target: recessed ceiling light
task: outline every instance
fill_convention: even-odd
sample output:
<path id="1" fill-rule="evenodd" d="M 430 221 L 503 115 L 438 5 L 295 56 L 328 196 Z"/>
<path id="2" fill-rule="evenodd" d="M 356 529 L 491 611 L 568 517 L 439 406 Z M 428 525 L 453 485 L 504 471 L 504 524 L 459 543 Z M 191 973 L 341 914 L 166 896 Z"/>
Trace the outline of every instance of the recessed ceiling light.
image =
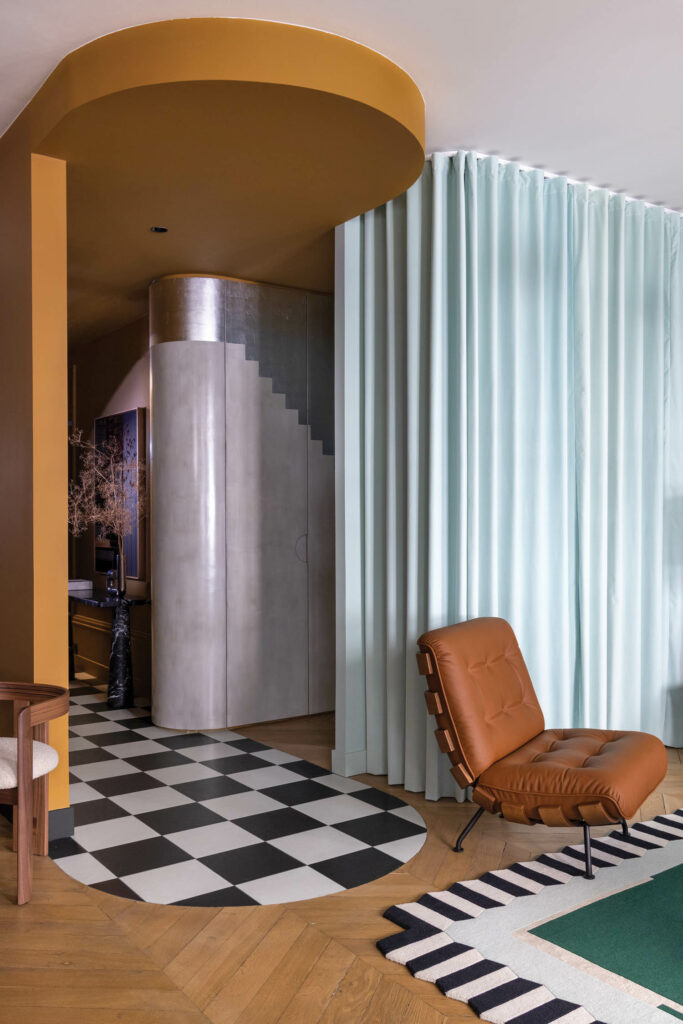
<path id="1" fill-rule="evenodd" d="M 163 226 L 152 226 L 149 230 L 153 233 L 166 233 L 168 230 L 168 228 Z"/>

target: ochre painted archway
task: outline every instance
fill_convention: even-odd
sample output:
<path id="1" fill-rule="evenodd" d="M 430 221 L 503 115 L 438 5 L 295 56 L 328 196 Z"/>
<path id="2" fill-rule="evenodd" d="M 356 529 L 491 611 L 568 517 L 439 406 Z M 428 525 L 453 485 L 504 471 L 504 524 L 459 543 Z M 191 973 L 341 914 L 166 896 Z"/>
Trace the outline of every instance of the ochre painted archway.
<path id="1" fill-rule="evenodd" d="M 139 26 L 103 37 L 66 56 L 0 141 L 0 307 L 2 311 L 0 394 L 0 456 L 2 464 L 0 555 L 4 579 L 0 594 L 0 674 L 2 678 L 66 684 L 68 676 L 66 582 L 67 275 L 69 282 L 69 326 L 76 337 L 113 328 L 139 316 L 150 278 L 189 269 L 325 290 L 332 284 L 332 227 L 403 192 L 419 176 L 424 160 L 424 104 L 414 81 L 388 59 L 348 39 L 291 25 L 235 19 L 190 19 Z M 55 809 L 68 806 L 68 759 L 66 722 L 55 723 L 51 735 L 62 761 L 52 777 L 50 805 Z M 149 227 L 161 222 L 170 229 L 163 235 L 151 235 Z"/>

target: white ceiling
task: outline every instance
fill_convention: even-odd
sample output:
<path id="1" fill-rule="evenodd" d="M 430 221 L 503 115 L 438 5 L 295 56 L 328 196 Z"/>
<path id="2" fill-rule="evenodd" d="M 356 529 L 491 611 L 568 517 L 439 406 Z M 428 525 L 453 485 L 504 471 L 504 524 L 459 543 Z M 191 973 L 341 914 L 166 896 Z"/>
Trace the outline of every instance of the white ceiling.
<path id="1" fill-rule="evenodd" d="M 443 0 L 74 0 L 0 0 L 0 133 L 5 130 L 65 54 L 92 39 L 121 28 L 150 21 L 199 16 L 248 17 L 290 22 L 342 34 L 380 51 L 407 70 L 422 91 L 426 105 L 428 152 L 463 148 L 494 153 L 683 210 L 683 0 Z"/>

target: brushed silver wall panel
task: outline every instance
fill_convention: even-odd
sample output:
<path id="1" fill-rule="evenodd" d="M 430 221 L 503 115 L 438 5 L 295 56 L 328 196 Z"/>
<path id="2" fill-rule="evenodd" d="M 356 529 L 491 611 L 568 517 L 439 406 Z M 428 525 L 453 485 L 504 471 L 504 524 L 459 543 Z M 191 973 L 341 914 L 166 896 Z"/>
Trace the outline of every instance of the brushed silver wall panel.
<path id="1" fill-rule="evenodd" d="M 223 278 L 186 275 L 163 277 L 152 283 L 149 293 L 150 309 L 150 345 L 155 346 L 166 342 L 187 341 L 221 342 L 225 341 L 225 282 Z"/>
<path id="2" fill-rule="evenodd" d="M 217 729 L 226 726 L 226 689 L 225 413 L 224 345 L 195 341 L 177 341 L 152 348 L 151 463 L 152 526 L 151 532 L 152 566 L 153 720 L 160 726 L 177 729 Z"/>
<path id="3" fill-rule="evenodd" d="M 273 392 L 270 380 L 259 376 L 257 363 L 247 360 L 243 345 L 225 345 L 226 371 L 226 487 L 228 722 L 229 726 L 308 714 L 308 566 L 297 554 L 297 541 L 307 533 L 307 427 L 299 424 L 296 410 L 286 409 L 284 396 Z"/>
<path id="4" fill-rule="evenodd" d="M 308 440 L 308 586 L 309 598 L 308 617 L 309 623 L 308 642 L 309 714 L 315 714 L 335 710 L 335 646 L 334 499 L 334 456 L 323 453 L 323 442 Z"/>

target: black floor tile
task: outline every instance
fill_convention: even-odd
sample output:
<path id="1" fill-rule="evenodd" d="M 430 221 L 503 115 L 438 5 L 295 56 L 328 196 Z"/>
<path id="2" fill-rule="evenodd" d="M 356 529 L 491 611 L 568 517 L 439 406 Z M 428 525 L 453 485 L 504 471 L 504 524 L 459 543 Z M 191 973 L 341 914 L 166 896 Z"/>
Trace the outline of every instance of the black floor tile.
<path id="1" fill-rule="evenodd" d="M 319 872 L 325 875 L 338 884 L 346 888 L 351 888 L 364 884 L 384 875 L 402 866 L 401 862 L 380 851 L 373 849 L 366 849 L 327 860 L 311 865 Z"/>
<path id="2" fill-rule="evenodd" d="M 237 825 L 265 841 L 316 829 L 321 827 L 321 823 L 290 807 L 235 819 Z"/>
<path id="3" fill-rule="evenodd" d="M 127 812 L 110 800 L 102 798 L 79 803 L 73 806 L 75 827 L 127 816 Z"/>
<path id="4" fill-rule="evenodd" d="M 165 737 L 156 737 L 155 741 L 171 749 L 179 749 L 187 747 L 198 747 L 202 745 L 207 745 L 214 744 L 216 741 L 200 733 L 182 733 Z"/>
<path id="5" fill-rule="evenodd" d="M 198 801 L 206 801 L 220 797 L 248 791 L 247 787 L 228 776 L 221 775 L 210 778 L 197 780 L 185 783 L 178 783 L 171 787 L 192 799 Z"/>
<path id="6" fill-rule="evenodd" d="M 258 903 L 245 893 L 235 886 L 231 886 L 219 891 L 205 894 L 180 901 L 173 905 L 182 906 L 209 907 L 236 906 L 249 906 L 258 905 Z"/>
<path id="7" fill-rule="evenodd" d="M 370 845 L 375 846 L 412 836 L 423 832 L 424 828 L 390 813 L 381 811 L 376 814 L 336 824 L 335 827 L 342 832 Z"/>
<path id="8" fill-rule="evenodd" d="M 65 837 L 49 842 L 48 847 L 49 856 L 54 859 L 76 855 L 86 852 L 72 837 Z"/>
<path id="9" fill-rule="evenodd" d="M 166 835 L 181 831 L 200 827 L 225 821 L 225 819 L 198 803 L 194 803 L 137 814 L 137 818 L 162 835 Z"/>
<path id="10" fill-rule="evenodd" d="M 152 719 L 149 715 L 145 715 L 134 718 L 126 718 L 118 720 L 118 724 L 119 724 L 129 729 L 136 730 L 149 727 L 153 725 Z M 140 739 L 144 739 L 145 737 L 140 736 Z"/>
<path id="11" fill-rule="evenodd" d="M 194 763 L 188 758 L 183 756 L 175 751 L 169 750 L 168 751 L 126 758 L 127 762 L 144 772 L 185 764 Z"/>
<path id="12" fill-rule="evenodd" d="M 215 759 L 205 762 L 208 766 L 227 775 L 250 770 L 261 769 L 267 766 L 262 759 L 257 758 L 249 754 L 230 756 L 224 758 Z"/>
<path id="13" fill-rule="evenodd" d="M 373 788 L 355 791 L 351 794 L 356 798 L 380 809 L 388 811 L 405 806 L 405 802 L 392 794 Z"/>
<path id="14" fill-rule="evenodd" d="M 100 747 L 117 746 L 144 741 L 146 738 L 133 731 L 122 729 L 85 737 L 87 739 Z"/>
<path id="15" fill-rule="evenodd" d="M 93 856 L 109 870 L 119 877 L 166 866 L 192 859 L 191 857 L 174 844 L 160 836 L 155 838 L 143 840 L 92 852 Z"/>
<path id="16" fill-rule="evenodd" d="M 211 855 L 200 859 L 202 863 L 235 885 L 273 874 L 301 867 L 301 862 L 265 843 Z"/>
<path id="17" fill-rule="evenodd" d="M 301 780 L 303 781 L 289 783 L 262 790 L 264 794 L 288 806 L 292 806 L 327 798 L 336 794 L 333 790 L 310 779 Z M 288 768 L 288 764 L 282 767 Z"/>
<path id="18" fill-rule="evenodd" d="M 229 740 L 230 747 L 234 747 L 246 753 L 251 753 L 270 749 L 268 746 L 249 738 L 245 738 L 237 740 Z"/>
<path id="19" fill-rule="evenodd" d="M 103 721 L 101 716 L 90 712 L 83 714 L 70 712 L 69 720 L 73 728 L 77 729 L 81 726 L 98 723 Z"/>
<path id="20" fill-rule="evenodd" d="M 163 783 L 140 771 L 131 774 L 90 781 L 88 785 L 103 795 L 109 797 L 118 796 L 126 793 L 139 792 L 145 790 L 162 787 Z"/>
<path id="21" fill-rule="evenodd" d="M 283 766 L 288 770 L 307 778 L 314 778 L 333 774 L 328 770 L 303 760 L 290 762 Z"/>
<path id="22" fill-rule="evenodd" d="M 115 896 L 137 901 L 141 901 L 139 896 L 117 877 L 114 879 L 94 884 L 93 888 Z"/>
<path id="23" fill-rule="evenodd" d="M 115 755 L 96 746 L 77 751 L 69 752 L 69 762 L 71 766 L 79 766 L 85 764 L 93 763 L 111 760 L 116 761 L 117 759 Z"/>

